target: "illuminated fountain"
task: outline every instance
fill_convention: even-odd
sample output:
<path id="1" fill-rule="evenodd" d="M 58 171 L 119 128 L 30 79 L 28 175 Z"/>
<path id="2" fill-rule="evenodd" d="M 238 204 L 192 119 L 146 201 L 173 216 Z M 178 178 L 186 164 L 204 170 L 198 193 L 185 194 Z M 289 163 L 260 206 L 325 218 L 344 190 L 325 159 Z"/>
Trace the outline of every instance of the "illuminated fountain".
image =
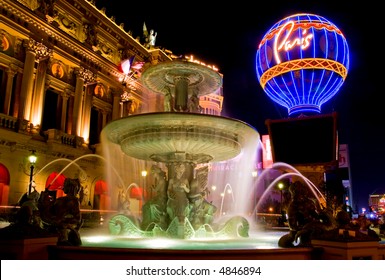
<path id="1" fill-rule="evenodd" d="M 77 250 L 77 258 L 89 258 L 92 251 L 92 258 L 113 258 L 190 259 L 308 259 L 317 258 L 311 244 L 315 232 L 318 237 L 331 234 L 334 239 L 340 238 L 339 228 L 333 217 L 328 216 L 327 209 L 323 209 L 325 198 L 309 180 L 290 166 L 283 163 L 278 167 L 282 173 L 267 188 L 262 184 L 264 172 L 255 181 L 251 175 L 254 170 L 259 133 L 252 127 L 241 121 L 224 117 L 201 114 L 198 97 L 214 93 L 222 87 L 222 77 L 209 67 L 181 60 L 160 63 L 145 70 L 141 76 L 143 85 L 151 92 L 164 96 L 164 111 L 134 115 L 111 122 L 102 131 L 101 137 L 108 168 L 118 170 L 119 177 L 108 170 L 112 204 L 131 188 L 139 188 L 140 184 L 133 184 L 129 174 L 140 174 L 140 167 L 152 163 L 151 174 L 155 180 L 149 195 L 143 192 L 141 199 L 140 216 L 122 212 L 111 217 L 108 224 L 109 235 L 82 237 L 85 250 Z M 324 18 L 314 15 L 298 14 L 281 21 L 270 30 L 260 44 L 257 54 L 257 75 L 262 87 L 271 99 L 287 108 L 289 115 L 302 112 L 321 113 L 321 105 L 336 94 L 346 78 L 349 65 L 349 58 L 346 40 L 338 28 Z M 258 206 L 250 208 L 256 201 L 255 191 L 263 192 L 258 203 L 263 203 L 264 198 L 281 178 L 298 178 L 289 188 L 291 196 L 288 207 L 289 231 L 256 231 L 258 225 L 254 222 Z M 232 213 L 223 210 L 224 197 L 216 204 L 209 201 L 208 194 L 210 184 L 224 187 L 224 193 L 231 188 Z M 228 162 L 241 164 L 232 180 L 222 178 L 209 170 L 209 166 Z M 61 258 L 66 258 L 65 249 L 57 248 L 58 252 L 62 250 Z M 305 248 L 294 244 L 298 240 Z M 297 217 L 308 217 L 305 222 Z"/>
<path id="2" fill-rule="evenodd" d="M 173 94 L 174 104 L 165 104 L 165 111 L 134 115 L 111 122 L 103 130 L 101 136 L 106 164 L 108 183 L 111 187 L 111 203 L 113 209 L 118 209 L 118 213 L 110 216 L 106 225 L 93 231 L 85 229 L 82 233 L 82 246 L 73 250 L 62 247 L 55 247 L 55 253 L 58 258 L 106 258 L 107 254 L 111 254 L 109 258 L 137 259 L 145 256 L 164 259 L 181 257 L 186 258 L 222 258 L 238 256 L 257 258 L 255 249 L 270 250 L 277 247 L 277 241 L 283 233 L 278 231 L 270 234 L 254 231 L 255 225 L 251 216 L 253 204 L 252 193 L 255 181 L 251 175 L 254 170 L 259 134 L 253 127 L 239 120 L 198 113 L 196 104 L 189 104 L 194 97 L 216 92 L 222 86 L 222 78 L 217 72 L 204 66 L 185 61 L 174 61 L 159 64 L 148 69 L 142 74 L 143 84 L 157 94 Z M 140 172 L 146 164 L 152 168 L 147 176 L 152 177 L 154 184 L 147 193 L 143 192 L 139 214 L 128 209 L 119 209 L 118 200 L 127 196 L 129 190 L 143 186 L 144 182 L 138 183 Z M 224 193 L 231 188 L 231 201 L 235 204 L 223 211 L 225 197 L 217 196 L 213 203 L 208 199 L 209 187 L 215 184 L 219 189 L 224 186 Z M 210 167 L 228 162 L 239 165 L 237 172 L 230 171 L 220 176 Z M 272 252 L 260 251 L 260 257 L 266 259 Z M 80 256 L 92 251 L 92 255 Z M 215 197 L 211 192 L 210 199 Z"/>
<path id="3" fill-rule="evenodd" d="M 110 220 L 110 232 L 116 235 L 132 235 L 136 237 L 160 236 L 186 239 L 215 236 L 220 232 L 232 237 L 249 236 L 250 223 L 245 217 L 246 202 L 252 201 L 250 188 L 253 184 L 251 176 L 256 158 L 256 146 L 259 141 L 259 133 L 245 122 L 228 118 L 201 114 L 199 106 L 199 96 L 215 93 L 222 86 L 222 78 L 217 72 L 205 66 L 181 60 L 176 60 L 157 64 L 150 67 L 142 74 L 142 84 L 152 92 L 164 95 L 165 104 L 163 112 L 135 115 L 111 122 L 102 130 L 102 144 L 112 143 L 118 146 L 120 152 L 137 160 L 153 162 L 160 171 L 165 173 L 162 187 L 155 186 L 157 195 L 146 201 L 142 209 L 141 223 L 137 223 L 125 215 L 118 214 Z M 346 77 L 348 66 L 348 50 L 345 39 L 340 31 L 330 22 L 319 16 L 299 14 L 285 19 L 270 30 L 261 43 L 257 55 L 257 75 L 263 88 L 274 101 L 286 106 L 290 115 L 305 110 L 319 113 L 321 105 L 332 97 L 339 89 Z M 216 224 L 214 220 L 217 213 L 217 206 L 207 201 L 207 184 L 209 176 L 205 166 L 221 162 L 229 161 L 248 155 L 248 160 L 240 159 L 247 164 L 240 168 L 242 172 L 235 184 L 230 183 L 235 199 L 233 216 L 226 216 L 228 223 Z M 295 79 L 292 83 L 302 94 L 287 92 L 289 78 Z M 296 83 L 300 78 L 310 82 L 310 89 L 298 87 L 307 83 Z M 302 46 L 288 44 L 289 39 L 306 44 Z M 317 98 L 304 98 L 308 92 L 316 94 Z M 274 61 L 269 53 L 270 48 L 275 51 Z M 255 151 L 247 150 L 250 143 L 255 147 Z M 334 45 L 343 46 L 336 51 L 331 49 Z M 308 57 L 306 60 L 297 59 L 294 64 L 290 59 Z M 335 80 L 330 88 L 326 87 L 331 79 Z M 306 48 L 309 43 L 320 47 Z M 324 30 L 330 30 L 327 38 Z M 281 100 L 289 100 L 288 105 Z M 107 157 L 113 159 L 117 155 Z M 244 182 L 240 178 L 248 178 Z M 296 40 L 298 33 L 301 38 Z M 318 52 L 324 56 L 318 57 Z M 293 96 L 298 96 L 298 102 Z M 107 146 L 109 152 L 113 149 Z M 296 31 L 303 29 L 300 34 Z"/>
<path id="4" fill-rule="evenodd" d="M 57 258 L 77 258 L 81 259 L 100 258 L 128 258 L 138 259 L 146 255 L 153 259 L 176 259 L 180 257 L 206 259 L 210 258 L 287 259 L 303 259 L 312 258 L 312 248 L 277 249 L 279 239 L 285 245 L 290 245 L 293 237 L 281 232 L 255 232 L 256 224 L 251 224 L 255 211 L 250 211 L 249 203 L 254 203 L 251 189 L 265 187 L 256 185 L 251 175 L 254 170 L 259 134 L 253 127 L 239 120 L 218 116 L 201 114 L 199 103 L 199 96 L 215 93 L 222 85 L 222 77 L 211 68 L 186 61 L 177 60 L 153 65 L 142 73 L 142 82 L 151 92 L 164 95 L 164 111 L 134 115 L 111 122 L 103 130 L 101 136 L 104 152 L 113 208 L 117 207 L 119 199 L 131 189 L 140 189 L 140 185 L 131 180 L 129 174 L 138 173 L 137 163 L 152 162 L 151 175 L 154 179 L 151 195 L 142 194 L 140 211 L 141 216 L 133 215 L 128 208 L 111 217 L 108 223 L 109 236 L 82 236 L 82 248 L 63 248 L 59 246 L 52 249 Z M 280 68 L 281 60 L 272 65 L 268 53 L 269 48 L 263 47 L 257 55 L 258 61 L 263 67 L 256 69 L 263 87 L 276 102 L 275 87 L 279 87 L 284 93 L 286 76 L 294 77 L 296 82 L 300 77 L 307 78 L 310 70 L 322 77 L 335 76 L 337 81 L 331 89 L 325 91 L 318 87 L 323 93 L 329 93 L 314 104 L 295 103 L 289 98 L 291 103 L 287 106 L 290 114 L 298 113 L 306 105 L 310 111 L 320 112 L 320 106 L 335 94 L 346 77 L 348 61 L 338 62 L 342 56 L 338 55 L 332 59 L 315 59 L 316 64 L 289 63 L 283 60 L 284 67 Z M 223 214 L 224 196 L 219 207 L 208 200 L 208 182 L 218 178 L 209 171 L 209 165 L 232 162 L 244 164 L 238 170 L 237 178 L 229 183 L 225 179 L 220 183 L 213 181 L 216 185 L 225 186 L 224 190 L 231 189 L 232 213 Z M 270 184 L 267 190 L 271 190 L 279 178 L 300 176 L 319 202 L 324 201 L 310 181 L 294 170 L 290 170 Z M 291 33 L 291 21 L 282 28 L 274 29 L 264 42 L 267 46 L 274 34 Z M 316 33 L 325 28 L 324 22 L 319 26 L 312 27 Z M 328 73 L 319 73 L 326 66 Z M 308 28 L 306 24 L 299 23 L 301 27 Z M 275 82 L 279 77 L 283 83 Z M 271 251 L 263 250 L 266 245 Z M 311 84 L 323 84 L 318 81 Z"/>
<path id="5" fill-rule="evenodd" d="M 168 93 L 172 95 L 173 104 L 165 104 L 165 111 L 160 112 L 134 115 L 111 122 L 102 130 L 102 142 L 106 152 L 112 152 L 111 144 L 119 147 L 120 152 L 137 160 L 152 162 L 151 175 L 157 178 L 152 189 L 153 196 L 145 201 L 142 208 L 142 216 L 137 219 L 123 213 L 115 215 L 109 222 L 109 228 L 112 235 L 135 237 L 170 237 L 182 239 L 221 237 L 248 237 L 249 223 L 241 209 L 236 209 L 232 216 L 228 215 L 226 222 L 218 224 L 214 221 L 219 207 L 207 200 L 209 175 L 208 166 L 214 163 L 228 161 L 238 157 L 245 158 L 247 163 L 243 169 L 244 176 L 249 178 L 237 186 L 239 195 L 246 199 L 249 188 L 253 163 L 256 159 L 256 151 L 259 135 L 255 129 L 242 121 L 218 116 L 200 114 L 199 96 L 217 92 L 222 84 L 222 78 L 217 72 L 207 67 L 190 62 L 177 60 L 158 64 L 147 69 L 142 75 L 143 84 L 152 92 L 165 95 L 166 103 Z M 109 161 L 117 156 L 106 155 Z M 239 204 L 247 205 L 246 200 Z"/>
<path id="6" fill-rule="evenodd" d="M 158 63 L 146 69 L 141 76 L 143 85 L 151 92 L 164 96 L 164 111 L 134 115 L 111 122 L 103 129 L 101 139 L 109 167 L 116 168 L 126 183 L 125 187 L 111 174 L 108 180 L 111 190 L 112 204 L 134 180 L 129 180 L 129 173 L 139 174 L 138 162 L 143 166 L 152 162 L 151 175 L 155 177 L 150 197 L 143 191 L 139 217 L 126 213 L 120 213 L 113 216 L 108 222 L 109 240 L 122 241 L 110 246 L 151 250 L 152 257 L 159 253 L 158 249 L 206 250 L 200 257 L 207 258 L 211 251 L 216 251 L 216 257 L 224 258 L 224 250 L 233 257 L 237 254 L 257 259 L 255 250 L 263 243 L 261 237 L 274 235 L 254 231 L 259 226 L 254 223 L 257 206 L 253 209 L 248 205 L 256 202 L 255 191 L 264 192 L 259 200 L 260 204 L 268 194 L 260 180 L 253 180 L 251 175 L 254 170 L 259 133 L 252 127 L 241 121 L 224 117 L 202 114 L 199 104 L 199 97 L 217 92 L 222 85 L 222 76 L 212 69 L 203 65 L 181 60 Z M 257 77 L 263 89 L 272 100 L 287 108 L 290 116 L 304 112 L 320 113 L 322 105 L 336 94 L 345 80 L 349 66 L 349 52 L 345 37 L 336 26 L 324 18 L 316 15 L 298 14 L 279 21 L 265 36 L 259 46 L 256 58 Z M 278 247 L 293 247 L 297 236 L 301 235 L 301 244 L 309 246 L 313 225 L 320 230 L 324 230 L 326 225 L 314 218 L 311 224 L 303 223 L 299 227 L 290 222 L 299 215 L 316 212 L 317 204 L 322 204 L 325 200 L 311 183 L 294 169 L 284 165 L 283 175 L 270 184 L 268 191 L 282 178 L 300 178 L 304 184 L 291 184 L 289 189 L 292 196 L 310 190 L 305 203 L 292 200 L 288 210 L 290 232 L 281 233 L 275 239 L 274 251 L 269 257 L 266 251 L 262 252 L 264 259 L 276 258 L 295 259 L 293 255 L 279 256 Z M 223 212 L 225 197 L 215 203 L 209 202 L 208 191 L 211 184 L 231 190 L 232 207 Z M 235 179 L 222 178 L 209 170 L 209 166 L 228 162 L 242 164 L 234 173 Z M 311 249 L 295 248 L 290 254 L 295 253 L 310 258 Z M 173 252 L 173 259 L 178 254 L 186 258 L 187 253 Z M 242 249 L 242 253 L 231 251 L 237 249 Z"/>
<path id="7" fill-rule="evenodd" d="M 134 115 L 111 122 L 103 129 L 101 139 L 108 164 L 107 168 L 119 169 L 119 174 L 128 173 L 132 170 L 139 174 L 135 161 L 152 162 L 151 175 L 155 177 L 152 196 L 143 195 L 143 204 L 140 217 L 125 213 L 118 213 L 110 218 L 108 225 L 110 235 L 102 239 L 111 248 L 125 248 L 125 258 L 130 251 L 132 257 L 139 257 L 134 254 L 161 254 L 165 259 L 165 252 L 183 256 L 198 254 L 207 258 L 209 254 L 224 257 L 223 249 L 233 256 L 238 254 L 248 258 L 296 258 L 292 254 L 306 258 L 312 258 L 311 239 L 306 239 L 305 248 L 301 248 L 294 244 L 297 233 L 307 238 L 312 234 L 312 228 L 308 227 L 306 232 L 302 233 L 301 229 L 307 227 L 291 228 L 289 233 L 279 231 L 275 233 L 254 230 L 259 226 L 253 222 L 255 213 L 248 204 L 253 202 L 253 187 L 259 189 L 263 187 L 258 180 L 253 182 L 252 171 L 254 171 L 259 134 L 253 127 L 241 121 L 224 117 L 202 114 L 193 110 L 198 107 L 188 103 L 195 97 L 215 92 L 221 85 L 221 78 L 219 74 L 204 66 L 185 61 L 171 61 L 150 67 L 142 74 L 143 84 L 150 90 L 159 94 L 172 94 L 174 104 L 165 104 L 165 111 Z M 231 196 L 234 202 L 233 213 L 222 215 L 223 199 L 220 206 L 207 201 L 208 183 L 216 175 L 208 172 L 208 165 L 232 161 L 245 164 L 238 170 L 236 183 L 226 184 L 222 180 L 221 184 L 232 191 Z M 316 211 L 318 206 L 323 204 L 325 200 L 316 187 L 305 177 L 289 165 L 281 164 L 279 168 L 283 175 L 276 178 L 263 193 L 263 198 L 281 178 L 299 177 L 304 184 L 291 184 L 291 191 L 309 192 L 307 203 L 302 205 L 299 211 L 308 211 L 304 207 L 310 206 Z M 112 174 L 108 179 L 110 186 L 118 186 L 112 189 L 111 198 L 117 197 L 124 187 L 130 186 L 131 182 L 122 187 Z M 101 246 L 99 237 L 93 237 L 84 242 L 88 246 Z M 270 247 L 269 256 L 266 251 L 255 252 L 261 245 Z M 315 219 L 319 229 L 324 230 L 326 225 Z M 274 239 L 275 244 L 264 242 L 265 237 Z M 293 251 L 284 251 L 290 247 L 298 247 Z M 125 167 L 116 167 L 117 161 Z M 290 211 L 297 211 L 298 207 L 294 207 Z M 130 165 L 124 165 L 128 158 Z M 335 225 L 327 225 L 335 229 Z M 314 199 L 310 198 L 312 192 Z"/>

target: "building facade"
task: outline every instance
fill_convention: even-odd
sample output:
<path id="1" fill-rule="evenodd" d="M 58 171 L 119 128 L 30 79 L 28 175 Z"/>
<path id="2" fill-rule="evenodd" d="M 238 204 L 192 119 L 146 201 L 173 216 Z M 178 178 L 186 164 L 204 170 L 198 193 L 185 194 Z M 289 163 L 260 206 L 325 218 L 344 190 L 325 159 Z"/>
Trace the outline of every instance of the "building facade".
<path id="1" fill-rule="evenodd" d="M 130 115 L 160 111 L 164 110 L 164 98 L 146 89 L 140 81 L 141 73 L 151 65 L 180 58 L 168 50 L 147 44 L 141 36 L 136 36 L 121 23 L 115 22 L 115 17 L 107 17 L 105 8 L 97 8 L 94 0 L 58 0 L 54 1 L 22 0 L 0 0 L 0 183 L 0 202 L 2 206 L 15 205 L 32 183 L 36 184 L 36 190 L 40 192 L 48 187 L 54 191 L 60 190 L 59 176 L 78 177 L 86 191 L 87 200 L 83 202 L 83 207 L 97 209 L 108 208 L 110 198 L 105 186 L 104 169 L 105 162 L 100 156 L 100 134 L 104 126 L 110 122 Z M 222 90 L 199 98 L 203 114 L 221 115 L 223 98 Z M 38 157 L 37 162 L 33 166 L 27 159 L 32 152 Z M 128 72 L 121 70 L 124 62 L 130 63 Z M 184 59 L 196 62 L 191 56 Z"/>

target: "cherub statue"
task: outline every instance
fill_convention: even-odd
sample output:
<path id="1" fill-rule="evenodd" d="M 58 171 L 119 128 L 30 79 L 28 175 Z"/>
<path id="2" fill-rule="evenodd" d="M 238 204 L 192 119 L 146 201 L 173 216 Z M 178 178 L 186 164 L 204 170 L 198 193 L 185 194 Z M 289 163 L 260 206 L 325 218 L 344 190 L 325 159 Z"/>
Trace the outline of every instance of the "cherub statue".
<path id="1" fill-rule="evenodd" d="M 194 229 L 198 229 L 201 226 L 207 224 L 211 224 L 214 218 L 214 215 L 217 209 L 215 206 L 208 202 L 206 198 L 209 193 L 207 188 L 208 176 L 208 165 L 199 169 L 197 169 L 196 176 L 191 182 L 190 187 L 190 191 L 188 195 L 188 198 L 190 202 L 190 208 L 189 219 Z"/>
<path id="2" fill-rule="evenodd" d="M 190 191 L 190 185 L 188 180 L 185 174 L 186 168 L 184 164 L 180 163 L 174 167 L 175 169 L 175 176 L 169 180 L 167 192 L 168 196 L 167 207 L 167 212 L 169 215 L 171 221 L 177 216 L 180 223 L 184 223 L 184 218 L 188 215 L 189 205 L 189 201 L 187 195 Z"/>
<path id="3" fill-rule="evenodd" d="M 194 89 L 190 98 L 188 102 L 188 106 L 190 114 L 191 113 L 201 113 L 201 109 L 202 109 L 199 103 L 198 90 L 196 89 Z"/>
<path id="4" fill-rule="evenodd" d="M 167 112 L 171 111 L 172 103 L 172 98 L 171 91 L 169 86 L 165 86 L 164 89 L 165 94 L 164 95 L 164 111 Z"/>

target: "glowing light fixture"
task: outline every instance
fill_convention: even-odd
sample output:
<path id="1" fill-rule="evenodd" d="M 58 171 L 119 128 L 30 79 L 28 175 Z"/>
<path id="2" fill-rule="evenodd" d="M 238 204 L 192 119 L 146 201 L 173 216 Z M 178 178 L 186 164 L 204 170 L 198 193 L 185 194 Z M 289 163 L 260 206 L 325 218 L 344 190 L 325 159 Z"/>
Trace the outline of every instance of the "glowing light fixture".
<path id="1" fill-rule="evenodd" d="M 30 165 L 30 177 L 28 191 L 28 195 L 32 194 L 31 193 L 33 181 L 33 174 L 35 165 L 37 160 L 37 156 L 35 154 L 36 151 L 35 150 L 31 150 L 31 153 L 28 158 Z"/>

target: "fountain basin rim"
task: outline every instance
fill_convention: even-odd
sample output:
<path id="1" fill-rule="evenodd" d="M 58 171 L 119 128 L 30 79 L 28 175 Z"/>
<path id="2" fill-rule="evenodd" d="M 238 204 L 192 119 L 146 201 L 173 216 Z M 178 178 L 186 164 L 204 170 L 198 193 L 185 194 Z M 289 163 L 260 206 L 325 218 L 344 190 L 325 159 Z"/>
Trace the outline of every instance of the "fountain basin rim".
<path id="1" fill-rule="evenodd" d="M 102 137 L 113 143 L 120 145 L 123 152 L 132 157 L 145 160 L 153 160 L 154 155 L 159 155 L 180 153 L 184 153 L 194 155 L 206 155 L 214 162 L 226 160 L 236 157 L 241 151 L 248 141 L 257 141 L 259 138 L 259 134 L 255 128 L 248 124 L 240 120 L 221 116 L 190 113 L 172 112 L 155 112 L 128 116 L 111 122 L 102 130 Z"/>
<path id="2" fill-rule="evenodd" d="M 193 87 L 197 89 L 198 96 L 209 94 L 215 92 L 222 86 L 222 76 L 216 71 L 206 66 L 183 60 L 173 60 L 164 62 L 151 66 L 142 73 L 141 79 L 144 85 L 150 90 L 159 94 L 164 94 L 163 88 L 167 86 L 171 88 L 175 86 L 175 77 L 186 77 L 189 81 L 189 87 Z"/>

